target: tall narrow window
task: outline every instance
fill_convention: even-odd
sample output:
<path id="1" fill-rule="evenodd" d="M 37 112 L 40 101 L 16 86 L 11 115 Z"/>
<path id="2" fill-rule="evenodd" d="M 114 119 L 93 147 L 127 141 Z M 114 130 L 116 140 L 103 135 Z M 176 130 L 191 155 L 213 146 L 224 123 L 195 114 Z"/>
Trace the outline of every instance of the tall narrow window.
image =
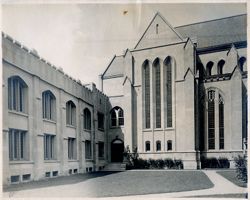
<path id="1" fill-rule="evenodd" d="M 157 141 L 156 144 L 156 151 L 161 151 L 161 141 Z"/>
<path id="2" fill-rule="evenodd" d="M 156 24 L 156 34 L 160 33 L 159 32 L 159 29 L 158 31 L 159 27 L 159 24 Z"/>
<path id="3" fill-rule="evenodd" d="M 224 101 L 221 95 L 219 93 L 219 149 L 224 149 Z"/>
<path id="4" fill-rule="evenodd" d="M 87 140 L 85 142 L 85 158 L 87 159 L 91 159 L 92 156 L 90 155 L 92 155 L 91 150 L 91 141 Z"/>
<path id="5" fill-rule="evenodd" d="M 111 127 L 119 127 L 124 125 L 124 114 L 123 109 L 117 106 L 115 107 L 110 111 L 111 123 Z"/>
<path id="6" fill-rule="evenodd" d="M 208 149 L 215 149 L 215 100 L 214 102 L 215 96 L 215 91 L 211 90 L 209 91 L 208 92 Z"/>
<path id="7" fill-rule="evenodd" d="M 74 103 L 72 101 L 68 101 L 66 104 L 66 124 L 68 125 L 75 126 L 76 124 L 76 107 Z"/>
<path id="8" fill-rule="evenodd" d="M 98 145 L 98 155 L 99 159 L 104 159 L 104 142 L 99 142 Z"/>
<path id="9" fill-rule="evenodd" d="M 154 65 L 155 85 L 155 101 L 156 105 L 155 112 L 155 127 L 157 128 L 161 128 L 161 72 L 160 65 L 158 57 L 153 64 Z"/>
<path id="10" fill-rule="evenodd" d="M 9 129 L 9 159 L 12 160 L 24 160 L 26 156 L 26 145 L 27 147 L 26 140 L 26 132 L 21 130 L 13 129 Z"/>
<path id="11" fill-rule="evenodd" d="M 145 149 L 146 153 L 148 151 L 150 151 L 150 141 L 146 141 L 145 144 Z"/>
<path id="12" fill-rule="evenodd" d="M 69 136 L 68 141 L 68 159 L 71 160 L 75 160 L 76 158 L 76 139 L 74 138 L 70 138 Z"/>
<path id="13" fill-rule="evenodd" d="M 46 160 L 50 160 L 55 159 L 55 148 L 54 150 L 55 146 L 54 144 L 55 142 L 55 137 L 54 135 L 46 134 L 44 136 L 44 159 Z"/>
<path id="14" fill-rule="evenodd" d="M 217 65 L 218 69 L 217 67 L 218 75 L 224 74 L 223 73 L 223 69 L 225 62 L 224 60 L 220 60 L 218 63 L 218 67 Z"/>
<path id="15" fill-rule="evenodd" d="M 172 149 L 172 142 L 173 141 L 169 140 L 167 142 L 167 151 L 171 151 Z"/>
<path id="16" fill-rule="evenodd" d="M 84 116 L 84 129 L 87 130 L 91 130 L 91 113 L 88 108 L 85 108 L 84 111 L 83 115 L 84 114 L 83 118 Z"/>
<path id="17" fill-rule="evenodd" d="M 166 74 L 166 91 L 166 109 L 167 123 L 167 127 L 172 127 L 172 73 L 171 58 L 169 57 L 167 57 L 165 61 L 164 61 L 166 69 L 165 68 Z"/>
<path id="18" fill-rule="evenodd" d="M 145 121 L 145 128 L 150 128 L 150 70 L 148 61 L 145 61 L 143 68 L 144 76 L 144 84 L 143 82 L 144 88 L 144 105 Z"/>
<path id="19" fill-rule="evenodd" d="M 14 110 L 18 112 L 25 112 L 25 107 L 27 98 L 26 97 L 27 90 L 27 86 L 23 80 L 19 77 L 15 76 L 14 77 L 10 77 L 8 80 L 8 107 L 10 110 Z"/>
<path id="20" fill-rule="evenodd" d="M 43 113 L 43 117 L 44 119 L 55 120 L 55 107 L 56 109 L 55 102 L 55 96 L 51 93 L 53 92 L 47 91 L 46 91 L 42 93 L 42 103 Z"/>
<path id="21" fill-rule="evenodd" d="M 98 120 L 98 129 L 102 131 L 104 130 L 104 114 L 103 113 L 99 113 L 97 114 Z"/>
<path id="22" fill-rule="evenodd" d="M 246 63 L 246 58 L 245 57 L 241 57 L 239 60 L 239 66 L 242 72 L 243 70 L 244 72 L 244 67 Z"/>
<path id="23" fill-rule="evenodd" d="M 212 74 L 212 68 L 214 63 L 211 61 L 209 61 L 206 66 L 206 72 L 207 76 L 211 76 Z"/>

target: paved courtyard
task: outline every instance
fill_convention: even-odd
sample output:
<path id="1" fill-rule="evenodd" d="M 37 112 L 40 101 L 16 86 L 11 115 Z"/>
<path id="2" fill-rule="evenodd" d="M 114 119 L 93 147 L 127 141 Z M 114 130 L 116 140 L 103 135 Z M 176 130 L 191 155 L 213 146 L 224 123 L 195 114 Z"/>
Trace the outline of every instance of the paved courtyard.
<path id="1" fill-rule="evenodd" d="M 118 172 L 114 173 L 108 172 L 103 172 L 88 174 L 76 175 L 68 177 L 60 177 L 53 179 L 12 186 L 8 188 L 4 188 L 4 197 L 100 197 L 110 199 L 110 197 L 118 197 L 122 198 L 128 196 L 133 196 L 133 198 L 152 197 L 152 198 L 163 197 L 183 197 L 204 196 L 217 195 L 217 197 L 223 196 L 236 197 L 244 197 L 244 193 L 246 193 L 246 188 L 240 187 L 229 181 L 214 170 L 206 170 L 200 171 L 194 170 L 174 170 L 170 171 L 158 170 L 139 170 L 141 171 L 131 170 L 133 171 Z"/>

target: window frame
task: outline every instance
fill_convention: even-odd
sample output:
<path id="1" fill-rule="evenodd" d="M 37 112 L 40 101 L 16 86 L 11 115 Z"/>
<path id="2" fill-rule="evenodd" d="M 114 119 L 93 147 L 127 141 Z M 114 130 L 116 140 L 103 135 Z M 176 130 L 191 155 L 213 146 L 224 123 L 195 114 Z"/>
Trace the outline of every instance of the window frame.
<path id="1" fill-rule="evenodd" d="M 73 101 L 71 101 L 71 100 L 67 102 L 66 105 L 66 125 L 75 127 L 76 125 L 76 106 Z"/>
<path id="2" fill-rule="evenodd" d="M 92 145 L 91 140 L 85 140 L 85 159 L 92 159 Z"/>
<path id="3" fill-rule="evenodd" d="M 70 137 L 68 137 L 68 160 L 76 160 L 77 158 L 77 151 L 76 142 L 76 138 Z"/>
<path id="4" fill-rule="evenodd" d="M 27 113 L 27 99 L 28 101 L 27 95 L 28 87 L 24 80 L 22 79 L 18 76 L 12 76 L 8 78 L 8 109 L 12 111 L 24 113 Z"/>
<path id="5" fill-rule="evenodd" d="M 9 129 L 9 161 L 19 161 L 28 160 L 27 153 L 28 144 L 27 139 L 28 139 L 27 132 L 27 131 L 16 129 Z"/>
<path id="6" fill-rule="evenodd" d="M 56 135 L 45 133 L 44 136 L 44 160 L 55 160 L 56 158 L 55 139 L 56 141 L 55 136 Z"/>
<path id="7" fill-rule="evenodd" d="M 56 99 L 54 95 L 50 90 L 47 90 L 42 93 L 42 107 L 43 115 L 43 119 L 54 121 L 56 121 Z"/>
<path id="8" fill-rule="evenodd" d="M 89 131 L 93 130 L 92 129 L 92 118 L 91 111 L 87 108 L 85 108 L 83 112 L 83 124 L 84 130 Z"/>

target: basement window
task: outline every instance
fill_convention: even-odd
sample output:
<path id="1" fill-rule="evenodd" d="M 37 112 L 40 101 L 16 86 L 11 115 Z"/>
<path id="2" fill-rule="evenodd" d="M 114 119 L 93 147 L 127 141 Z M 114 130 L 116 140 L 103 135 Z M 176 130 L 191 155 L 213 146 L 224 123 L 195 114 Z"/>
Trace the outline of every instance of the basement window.
<path id="1" fill-rule="evenodd" d="M 11 183 L 18 183 L 20 178 L 20 176 L 18 175 L 14 176 L 11 176 Z"/>
<path id="2" fill-rule="evenodd" d="M 22 180 L 25 181 L 29 181 L 31 177 L 31 174 L 25 174 L 22 176 Z"/>

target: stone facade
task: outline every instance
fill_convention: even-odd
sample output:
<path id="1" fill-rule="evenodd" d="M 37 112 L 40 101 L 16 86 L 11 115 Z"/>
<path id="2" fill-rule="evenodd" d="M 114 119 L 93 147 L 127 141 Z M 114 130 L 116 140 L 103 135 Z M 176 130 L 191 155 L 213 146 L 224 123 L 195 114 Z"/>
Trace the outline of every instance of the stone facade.
<path id="1" fill-rule="evenodd" d="M 195 169 L 200 167 L 200 160 L 201 156 L 207 157 L 228 158 L 233 168 L 233 157 L 243 152 L 243 140 L 247 138 L 247 78 L 246 55 L 246 14 L 227 18 L 192 24 L 174 28 L 164 19 L 161 14 L 157 13 L 138 42 L 134 49 L 127 50 L 124 55 L 114 57 L 101 78 L 103 92 L 109 97 L 112 107 L 119 106 L 124 109 L 125 126 L 116 131 L 109 131 L 110 138 L 120 137 L 132 150 L 137 146 L 140 157 L 157 159 L 162 158 L 182 159 L 185 169 Z M 172 82 L 171 89 L 172 109 L 171 114 L 172 126 L 167 126 L 167 103 L 166 61 L 170 56 L 172 69 Z M 146 128 L 145 87 L 149 87 L 149 94 L 150 124 Z M 211 109 L 208 98 L 209 91 L 214 91 L 212 114 L 208 118 L 208 103 Z M 159 90 L 156 89 L 156 82 L 155 65 L 156 59 L 160 66 Z M 145 86 L 144 66 L 146 61 L 149 66 L 149 85 Z M 157 120 L 161 120 L 158 127 L 154 126 Z M 160 114 L 156 114 L 157 105 L 160 109 Z M 169 140 L 172 144 L 171 148 L 167 146 Z M 145 146 L 150 143 L 150 150 Z M 161 94 L 157 97 L 156 91 Z"/>
<path id="2" fill-rule="evenodd" d="M 161 15 L 157 13 L 136 45 L 134 49 L 127 49 L 124 55 L 114 57 L 105 71 L 100 77 L 101 91 L 96 88 L 95 83 L 85 85 L 64 73 L 62 69 L 57 68 L 41 57 L 34 50 L 30 50 L 6 34 L 2 33 L 3 71 L 2 99 L 3 111 L 3 185 L 77 173 L 102 170 L 104 166 L 111 162 L 121 162 L 124 149 L 127 145 L 132 149 L 137 147 L 140 157 L 157 159 L 162 158 L 182 159 L 185 169 L 196 169 L 200 167 L 200 156 L 211 157 L 227 157 L 231 162 L 233 168 L 233 157 L 243 153 L 243 140 L 247 138 L 247 78 L 246 55 L 246 15 L 237 16 L 173 28 Z"/>

